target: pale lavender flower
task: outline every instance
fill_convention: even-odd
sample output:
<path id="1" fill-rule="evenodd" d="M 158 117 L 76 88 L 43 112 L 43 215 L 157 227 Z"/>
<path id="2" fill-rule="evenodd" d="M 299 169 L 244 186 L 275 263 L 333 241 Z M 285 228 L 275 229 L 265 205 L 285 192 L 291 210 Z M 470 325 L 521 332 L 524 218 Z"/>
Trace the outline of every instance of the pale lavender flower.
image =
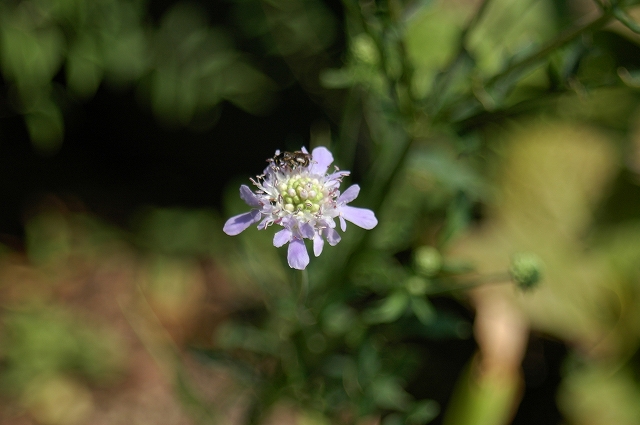
<path id="1" fill-rule="evenodd" d="M 229 235 L 237 235 L 254 223 L 258 223 L 258 229 L 262 230 L 274 224 L 284 227 L 274 235 L 273 243 L 277 248 L 289 243 L 287 259 L 290 267 L 301 270 L 305 269 L 309 262 L 309 256 L 304 243 L 305 238 L 313 241 L 313 251 L 315 256 L 319 256 L 322 252 L 325 240 L 333 247 L 342 240 L 336 229 L 336 218 L 339 222 L 342 231 L 346 231 L 346 221 L 368 230 L 377 226 L 377 219 L 371 210 L 346 205 L 357 197 L 360 189 L 358 185 L 352 185 L 341 194 L 339 190 L 342 179 L 350 173 L 336 169 L 331 173 L 326 173 L 333 160 L 331 152 L 326 147 L 317 147 L 313 151 L 307 165 L 304 161 L 287 163 L 277 159 L 280 152 L 276 152 L 276 160 L 272 160 L 261 175 L 251 182 L 258 188 L 254 192 L 246 185 L 240 186 L 240 197 L 253 209 L 249 212 L 232 217 L 225 224 L 223 230 Z M 304 155 L 309 153 L 303 148 Z"/>

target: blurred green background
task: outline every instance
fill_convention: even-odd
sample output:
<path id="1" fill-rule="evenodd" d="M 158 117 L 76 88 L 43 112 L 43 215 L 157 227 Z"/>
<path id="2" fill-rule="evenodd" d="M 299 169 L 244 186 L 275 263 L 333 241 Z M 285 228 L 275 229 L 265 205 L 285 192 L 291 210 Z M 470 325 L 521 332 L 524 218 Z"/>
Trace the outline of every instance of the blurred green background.
<path id="1" fill-rule="evenodd" d="M 452 425 L 526 424 L 640 425 L 640 185 L 640 45 L 634 3 L 579 0 L 405 1 L 260 0 L 172 1 L 112 0 L 0 0 L 0 417 L 2 425 L 125 424 L 445 424 Z M 222 234 L 226 218 L 246 210 L 236 191 L 262 170 L 275 151 L 327 145 L 363 192 L 356 205 L 374 209 L 381 224 L 366 237 L 351 227 L 340 244 L 311 262 L 308 293 L 300 293 L 302 278 L 287 268 L 281 251 L 272 246 L 272 233 L 250 229 L 234 239 Z M 538 287 L 522 291 L 509 283 L 510 259 L 522 252 L 536 254 L 543 278 Z"/>

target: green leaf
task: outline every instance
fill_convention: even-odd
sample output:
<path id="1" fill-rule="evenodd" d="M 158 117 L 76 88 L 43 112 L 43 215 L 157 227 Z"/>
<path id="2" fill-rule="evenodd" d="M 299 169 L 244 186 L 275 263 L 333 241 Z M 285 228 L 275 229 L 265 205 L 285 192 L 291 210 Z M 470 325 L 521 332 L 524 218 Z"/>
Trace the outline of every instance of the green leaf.
<path id="1" fill-rule="evenodd" d="M 435 309 L 426 299 L 418 297 L 411 297 L 411 308 L 415 315 L 421 323 L 427 325 L 431 325 L 436 315 Z"/>
<path id="2" fill-rule="evenodd" d="M 439 414 L 440 410 L 439 404 L 433 400 L 422 400 L 415 403 L 413 407 L 407 416 L 404 424 L 409 425 L 422 425 L 427 423 L 431 421 Z"/>
<path id="3" fill-rule="evenodd" d="M 233 349 L 243 349 L 257 353 L 278 354 L 278 342 L 275 336 L 254 327 L 245 325 L 231 323 L 227 323 L 219 327 L 216 337 L 217 341 L 221 347 L 228 350 Z"/>
<path id="4" fill-rule="evenodd" d="M 44 154 L 51 154 L 56 152 L 60 147 L 62 143 L 64 135 L 64 122 L 62 114 L 59 107 L 52 101 L 48 99 L 42 99 L 32 111 L 25 115 L 25 122 L 34 147 Z"/>
<path id="5" fill-rule="evenodd" d="M 351 308 L 344 304 L 338 303 L 334 303 L 325 308 L 322 317 L 323 330 L 330 335 L 340 335 L 345 333 L 351 329 L 354 325 L 354 322 L 357 320 L 355 311 Z"/>
<path id="6" fill-rule="evenodd" d="M 88 98 L 94 95 L 98 88 L 103 76 L 103 67 L 101 55 L 99 53 L 97 44 L 90 34 L 78 39 L 71 47 L 70 47 L 65 68 L 66 72 L 66 80 L 70 91 L 83 98 Z"/>
<path id="7" fill-rule="evenodd" d="M 396 409 L 402 411 L 407 410 L 411 397 L 404 389 L 396 377 L 390 376 L 381 376 L 374 380 L 371 386 L 371 394 L 377 406 L 383 409 Z"/>
<path id="8" fill-rule="evenodd" d="M 376 292 L 386 293 L 393 288 L 397 288 L 400 282 L 406 281 L 406 270 L 400 265 L 386 254 L 379 252 L 366 252 L 358 255 L 357 261 L 352 270 L 351 275 L 351 279 L 356 286 L 366 287 Z"/>
<path id="9" fill-rule="evenodd" d="M 320 81 L 322 85 L 326 88 L 332 89 L 343 88 L 349 87 L 354 84 L 354 79 L 352 74 L 349 70 L 345 69 L 328 69 L 321 72 L 320 76 Z"/>
<path id="10" fill-rule="evenodd" d="M 377 306 L 364 312 L 364 320 L 369 323 L 388 323 L 394 321 L 400 317 L 405 311 L 409 302 L 409 295 L 403 290 L 392 293 Z"/>
<path id="11" fill-rule="evenodd" d="M 460 191 L 451 203 L 447 213 L 447 220 L 444 228 L 440 236 L 439 245 L 442 246 L 449 242 L 464 230 L 465 230 L 469 222 L 471 205 L 469 198 L 464 192 Z"/>

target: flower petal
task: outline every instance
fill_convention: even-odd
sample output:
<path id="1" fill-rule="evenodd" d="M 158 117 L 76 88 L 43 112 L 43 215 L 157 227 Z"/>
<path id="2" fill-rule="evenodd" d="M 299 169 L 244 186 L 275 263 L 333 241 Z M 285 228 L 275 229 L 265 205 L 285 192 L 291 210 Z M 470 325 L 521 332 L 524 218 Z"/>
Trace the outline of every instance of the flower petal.
<path id="1" fill-rule="evenodd" d="M 321 254 L 323 249 L 324 243 L 324 241 L 320 235 L 321 234 L 315 234 L 314 238 L 313 239 L 313 247 L 314 255 L 317 257 Z"/>
<path id="2" fill-rule="evenodd" d="M 341 214 L 340 218 L 345 217 L 343 218 L 362 228 L 369 230 L 374 228 L 378 222 L 373 211 L 367 209 L 348 206 L 342 206 L 340 210 Z"/>
<path id="3" fill-rule="evenodd" d="M 331 246 L 335 246 L 336 245 L 340 242 L 341 238 L 337 231 L 333 229 L 327 228 L 323 230 L 323 233 L 328 242 Z"/>
<path id="4" fill-rule="evenodd" d="M 240 190 L 240 196 L 242 200 L 246 202 L 249 206 L 256 208 L 258 208 L 262 205 L 257 197 L 251 190 L 249 187 L 245 185 L 241 185 Z"/>
<path id="5" fill-rule="evenodd" d="M 313 162 L 309 167 L 311 173 L 324 175 L 326 172 L 329 166 L 333 161 L 333 157 L 331 153 L 327 148 L 323 147 L 318 147 L 312 150 L 312 155 Z"/>
<path id="6" fill-rule="evenodd" d="M 300 270 L 304 270 L 309 263 L 310 259 L 306 248 L 302 240 L 298 239 L 294 239 L 289 243 L 287 259 L 289 266 L 292 268 Z"/>
<path id="7" fill-rule="evenodd" d="M 340 225 L 341 229 L 343 232 L 346 231 L 347 225 L 345 220 L 341 214 L 339 217 Z"/>
<path id="8" fill-rule="evenodd" d="M 357 198 L 357 197 L 359 193 L 360 189 L 359 185 L 355 184 L 348 188 L 339 196 L 337 200 L 338 204 L 345 204 L 350 202 Z"/>
<path id="9" fill-rule="evenodd" d="M 274 236 L 273 243 L 275 247 L 281 247 L 292 239 L 292 233 L 291 231 L 287 229 L 283 229 L 275 234 Z"/>
<path id="10" fill-rule="evenodd" d="M 266 216 L 258 225 L 258 229 L 260 230 L 264 230 L 265 229 L 272 224 L 273 224 L 274 219 L 270 216 Z"/>
<path id="11" fill-rule="evenodd" d="M 299 228 L 300 232 L 304 238 L 311 239 L 315 238 L 314 237 L 314 229 L 312 225 L 308 223 L 305 223 L 299 226 Z"/>
<path id="12" fill-rule="evenodd" d="M 348 176 L 350 175 L 350 171 L 345 171 L 341 170 L 328 175 L 327 176 L 325 180 L 325 181 L 329 182 L 332 181 L 337 182 L 338 186 L 343 177 Z"/>
<path id="13" fill-rule="evenodd" d="M 228 235 L 232 236 L 237 235 L 246 229 L 252 224 L 259 221 L 261 217 L 261 214 L 259 210 L 252 210 L 250 212 L 234 216 L 227 220 L 222 230 Z"/>
<path id="14" fill-rule="evenodd" d="M 279 224 L 287 229 L 291 230 L 291 229 L 296 223 L 296 221 L 290 216 L 286 216 L 281 219 L 280 220 L 278 223 Z"/>

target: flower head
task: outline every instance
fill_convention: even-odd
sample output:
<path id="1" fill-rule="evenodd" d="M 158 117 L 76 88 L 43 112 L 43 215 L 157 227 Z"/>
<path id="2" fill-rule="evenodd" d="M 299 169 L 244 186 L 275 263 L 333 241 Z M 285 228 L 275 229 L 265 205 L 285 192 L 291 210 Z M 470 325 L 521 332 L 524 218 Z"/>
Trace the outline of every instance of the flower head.
<path id="1" fill-rule="evenodd" d="M 305 238 L 313 241 L 313 251 L 315 256 L 319 256 L 322 252 L 325 240 L 333 246 L 340 242 L 341 237 L 336 230 L 336 218 L 340 224 L 340 229 L 346 231 L 346 220 L 365 229 L 373 229 L 377 224 L 377 219 L 371 210 L 346 205 L 356 198 L 360 189 L 358 185 L 352 185 L 342 193 L 339 189 L 342 179 L 351 173 L 336 169 L 331 173 L 326 172 L 333 161 L 332 153 L 324 147 L 316 147 L 310 155 L 304 148 L 299 152 L 281 154 L 278 150 L 262 174 L 251 180 L 255 188 L 255 192 L 245 185 L 240 186 L 240 197 L 253 209 L 249 212 L 232 217 L 225 223 L 223 230 L 229 235 L 237 235 L 253 224 L 258 223 L 258 229 L 263 230 L 274 224 L 284 227 L 274 235 L 273 243 L 277 248 L 289 243 L 287 256 L 289 267 L 301 270 L 305 269 L 309 262 L 309 256 L 304 243 Z"/>

